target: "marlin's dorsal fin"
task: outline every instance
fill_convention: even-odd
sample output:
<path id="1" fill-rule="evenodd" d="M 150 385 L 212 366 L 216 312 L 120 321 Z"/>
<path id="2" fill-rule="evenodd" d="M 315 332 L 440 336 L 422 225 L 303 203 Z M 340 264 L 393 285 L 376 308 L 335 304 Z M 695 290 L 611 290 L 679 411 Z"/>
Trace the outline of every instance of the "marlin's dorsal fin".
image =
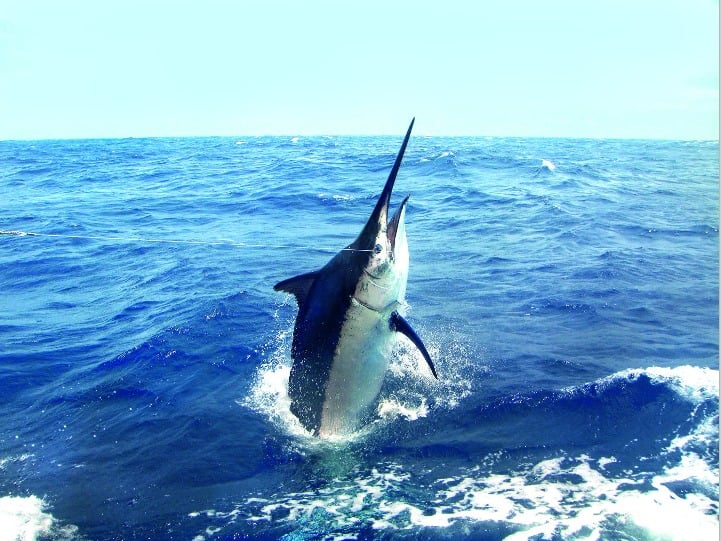
<path id="1" fill-rule="evenodd" d="M 274 286 L 274 290 L 278 291 L 282 291 L 295 295 L 299 308 L 301 308 L 308 295 L 310 289 L 320 272 L 321 271 L 314 271 L 308 273 L 302 274 L 279 282 Z"/>
<path id="2" fill-rule="evenodd" d="M 398 312 L 394 311 L 391 315 L 389 321 L 390 329 L 394 331 L 399 332 L 409 338 L 422 354 L 428 365 L 434 377 L 438 379 L 437 373 L 429 354 L 422 341 L 410 325 Z"/>

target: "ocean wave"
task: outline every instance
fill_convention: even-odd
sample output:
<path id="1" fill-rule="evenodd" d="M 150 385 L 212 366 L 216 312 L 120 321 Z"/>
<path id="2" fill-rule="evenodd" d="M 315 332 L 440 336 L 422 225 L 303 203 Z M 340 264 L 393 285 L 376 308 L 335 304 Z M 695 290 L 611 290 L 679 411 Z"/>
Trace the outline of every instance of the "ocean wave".
<path id="1" fill-rule="evenodd" d="M 680 398 L 696 404 L 706 400 L 712 400 L 719 396 L 719 371 L 709 368 L 687 365 L 675 367 L 652 367 L 644 369 L 628 369 L 599 380 L 597 384 L 600 388 L 604 389 L 635 382 L 644 377 L 648 377 L 653 384 L 667 387 L 676 393 Z"/>
<path id="2" fill-rule="evenodd" d="M 296 491 L 258 491 L 230 510 L 197 511 L 190 513 L 190 520 L 206 524 L 206 530 L 225 535 L 250 529 L 279 536 L 315 530 L 330 538 L 347 536 L 449 538 L 471 539 L 486 536 L 510 541 L 634 537 L 703 540 L 719 536 L 717 485 L 718 459 L 698 451 L 718 444 L 718 370 L 686 366 L 673 368 L 655 367 L 623 371 L 587 384 L 570 388 L 542 399 L 552 404 L 571 399 L 613 400 L 614 391 L 643 379 L 673 392 L 679 399 L 695 405 L 716 404 L 716 410 L 693 409 L 696 422 L 686 432 L 677 424 L 671 431 L 675 436 L 641 462 L 661 461 L 660 468 L 640 467 L 618 454 L 565 454 L 516 463 L 512 471 L 506 471 L 504 453 L 473 457 L 477 465 L 450 467 L 446 461 L 427 460 L 423 466 L 410 467 L 386 458 L 372 468 L 357 465 L 350 468 L 333 466 L 345 453 L 350 441 L 325 447 L 317 459 L 325 463 L 324 471 L 339 471 L 312 489 Z M 383 406 L 392 416 L 412 422 L 429 414 L 424 401 L 411 411 L 397 404 Z M 270 371 L 264 376 L 275 380 L 275 387 L 281 390 L 286 371 Z"/>
<path id="3" fill-rule="evenodd" d="M 451 150 L 444 150 L 427 157 L 422 157 L 412 164 L 412 168 L 415 174 L 446 178 L 452 178 L 456 176 L 460 173 L 460 166 L 455 152 Z"/>
<path id="4" fill-rule="evenodd" d="M 540 165 L 535 171 L 533 176 L 536 177 L 540 175 L 551 174 L 556 171 L 556 165 L 551 161 L 546 159 L 542 159 Z"/>

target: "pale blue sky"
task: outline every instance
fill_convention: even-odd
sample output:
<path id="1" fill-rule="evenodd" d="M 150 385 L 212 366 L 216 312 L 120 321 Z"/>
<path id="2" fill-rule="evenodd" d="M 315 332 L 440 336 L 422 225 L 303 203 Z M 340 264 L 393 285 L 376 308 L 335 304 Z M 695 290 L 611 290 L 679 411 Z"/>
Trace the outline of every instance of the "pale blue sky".
<path id="1" fill-rule="evenodd" d="M 577 0 L 435 1 L 205 0 L 0 0 L 0 139 L 199 135 L 306 134 L 401 134 L 414 115 L 417 135 L 484 135 L 719 139 L 718 52 L 718 0 Z"/>

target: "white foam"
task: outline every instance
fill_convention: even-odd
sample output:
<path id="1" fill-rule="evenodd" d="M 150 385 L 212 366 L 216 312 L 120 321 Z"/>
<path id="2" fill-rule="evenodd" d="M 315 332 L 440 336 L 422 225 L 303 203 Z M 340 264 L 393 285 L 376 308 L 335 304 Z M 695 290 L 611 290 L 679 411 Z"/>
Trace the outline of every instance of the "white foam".
<path id="1" fill-rule="evenodd" d="M 545 168 L 549 171 L 553 171 L 556 169 L 556 165 L 552 162 L 550 160 L 542 159 L 541 168 Z"/>
<path id="2" fill-rule="evenodd" d="M 332 199 L 335 201 L 353 201 L 356 197 L 352 195 L 348 194 L 332 194 L 325 192 L 318 192 L 317 197 L 323 200 L 327 200 Z"/>
<path id="3" fill-rule="evenodd" d="M 718 517 L 703 513 L 707 498 L 701 498 L 696 494 L 681 498 L 659 482 L 662 477 L 656 477 L 653 483 L 656 490 L 649 493 L 638 494 L 634 492 L 623 493 L 613 502 L 616 512 L 628 522 L 640 527 L 646 531 L 652 539 L 681 539 L 691 541 L 701 541 L 719 538 L 719 526 Z"/>
<path id="4" fill-rule="evenodd" d="M 650 376 L 653 380 L 666 383 L 673 387 L 674 390 L 689 400 L 696 403 L 711 398 L 719 397 L 719 371 L 714 369 L 691 366 L 681 366 L 672 368 L 656 367 L 652 367 L 645 370 L 645 373 Z"/>
<path id="5" fill-rule="evenodd" d="M 402 402 L 406 408 L 423 408 L 421 401 L 429 401 L 428 410 L 432 407 L 450 410 L 457 408 L 464 399 L 470 396 L 473 382 L 486 367 L 480 364 L 477 359 L 472 359 L 462 343 L 454 337 L 446 335 L 441 338 L 442 330 L 435 333 L 426 333 L 426 346 L 439 371 L 439 380 L 434 379 L 431 371 L 421 354 L 405 337 L 401 337 L 397 342 L 390 362 L 386 378 L 394 389 L 391 399 Z M 439 366 L 439 359 L 446 364 Z"/>
<path id="6" fill-rule="evenodd" d="M 425 397 L 421 397 L 420 403 L 414 406 L 402 402 L 393 398 L 389 398 L 381 400 L 378 406 L 377 411 L 378 415 L 383 419 L 396 418 L 401 417 L 407 420 L 414 421 L 427 416 L 428 412 L 427 402 Z"/>
<path id="7" fill-rule="evenodd" d="M 9 496 L 0 497 L 0 541 L 29 541 L 44 537 L 61 540 L 67 540 L 75 538 L 77 533 L 77 527 L 70 525 L 60 526 L 52 515 L 46 511 L 46 503 L 39 497 L 32 495 L 27 497 Z"/>
<path id="8" fill-rule="evenodd" d="M 290 398 L 288 392 L 288 381 L 290 374 L 290 365 L 276 361 L 260 367 L 257 373 L 249 394 L 241 403 L 265 416 L 269 421 L 286 432 L 303 439 L 308 439 L 313 437 L 301 424 L 297 418 L 290 410 Z"/>
<path id="9" fill-rule="evenodd" d="M 252 521 L 272 520 L 273 511 L 284 507 L 288 512 L 284 520 L 294 521 L 310 517 L 318 508 L 325 513 L 326 526 L 339 532 L 353 525 L 359 513 L 377 530 L 411 529 L 420 527 L 447 528 L 459 522 L 501 522 L 520 528 L 507 540 L 548 539 L 552 537 L 602 539 L 610 520 L 630 529 L 641 528 L 652 538 L 688 539 L 718 539 L 718 520 L 705 512 L 708 508 L 699 493 L 681 499 L 663 484 L 668 478 L 664 476 L 655 476 L 652 483 L 655 490 L 643 491 L 624 489 L 621 485 L 634 483 L 631 479 L 606 477 L 590 459 L 580 460 L 555 459 L 539 463 L 524 475 L 483 475 L 476 467 L 469 470 L 465 476 L 436 483 L 435 498 L 430 502 L 431 512 L 414 503 L 397 499 L 410 479 L 398 466 L 391 465 L 373 470 L 370 474 L 355 480 L 338 481 L 318 491 L 289 494 L 284 500 L 266 504 Z M 570 474 L 578 481 L 566 480 Z"/>
<path id="10" fill-rule="evenodd" d="M 598 466 L 603 470 L 605 470 L 607 465 L 618 462 L 618 460 L 614 457 L 602 457 L 602 458 L 598 460 Z"/>
<path id="11" fill-rule="evenodd" d="M 43 501 L 35 496 L 25 497 L 17 497 L 7 496 L 0 499 L 0 540 L 30 540 L 35 539 L 42 534 L 46 535 L 50 532 L 53 521 L 52 515 L 43 512 L 44 505 Z"/>
<path id="12" fill-rule="evenodd" d="M 22 462 L 33 456 L 32 454 L 22 454 L 22 455 L 6 457 L 4 458 L 0 458 L 0 471 L 6 468 L 8 464 L 16 462 Z"/>
<path id="13" fill-rule="evenodd" d="M 718 505 L 718 466 L 699 454 L 704 449 L 718 444 L 717 414 L 706 414 L 700 404 L 718 397 L 718 370 L 686 366 L 625 370 L 595 382 L 601 386 L 617 384 L 619 380 L 632 380 L 645 375 L 657 383 L 669 386 L 683 399 L 700 406 L 691 416 L 704 414 L 707 418 L 697 420 L 691 433 L 677 435 L 658 455 L 669 460 L 661 472 L 627 471 L 623 474 L 618 473 L 619 458 L 615 456 L 592 458 L 584 454 L 574 457 L 555 457 L 524 466 L 511 474 L 487 472 L 479 466 L 472 466 L 446 477 L 424 482 L 422 490 L 426 496 L 418 499 L 418 481 L 400 465 L 392 463 L 381 464 L 369 471 L 354 468 L 311 491 L 274 494 L 271 498 L 257 493 L 228 515 L 235 521 L 243 519 L 252 523 L 318 521 L 328 538 L 345 535 L 362 525 L 381 531 L 451 528 L 466 523 L 501 523 L 516 531 L 505 538 L 510 541 L 559 538 L 604 539 L 614 532 L 631 537 L 640 536 L 656 539 L 717 539 L 719 534 Z M 418 360 L 402 348 L 391 364 L 388 376 L 406 384 L 394 387 L 392 395 L 382 397 L 378 410 L 382 423 L 401 418 L 413 421 L 428 414 L 427 391 L 445 393 L 443 385 L 418 376 Z M 282 356 L 260 370 L 251 403 L 265 405 L 268 416 L 287 428 L 296 423 L 295 431 L 305 432 L 289 411 L 287 395 L 288 359 L 282 361 Z M 681 495 L 673 490 L 674 482 L 685 487 Z M 306 434 L 307 442 L 318 441 Z M 251 517 L 246 511 L 249 507 L 254 510 Z"/>

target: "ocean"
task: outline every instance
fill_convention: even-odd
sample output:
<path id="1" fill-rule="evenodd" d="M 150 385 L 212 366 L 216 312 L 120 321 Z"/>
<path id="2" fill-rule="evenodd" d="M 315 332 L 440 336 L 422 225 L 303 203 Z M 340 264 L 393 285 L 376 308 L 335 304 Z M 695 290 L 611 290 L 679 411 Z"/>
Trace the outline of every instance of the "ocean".
<path id="1" fill-rule="evenodd" d="M 408 319 L 425 342 L 440 376 L 436 382 L 411 346 L 399 339 L 372 421 L 350 437 L 328 441 L 309 436 L 290 412 L 287 391 L 295 299 L 272 289 L 277 281 L 318 268 L 356 237 L 373 207 L 399 148 L 402 136 L 181 138 L 0 142 L 0 539 L 175 540 L 273 539 L 294 540 L 395 539 L 544 540 L 711 540 L 719 536 L 719 142 L 412 136 L 397 179 L 392 207 L 411 194 L 406 216 L 411 261 L 407 291 Z"/>

